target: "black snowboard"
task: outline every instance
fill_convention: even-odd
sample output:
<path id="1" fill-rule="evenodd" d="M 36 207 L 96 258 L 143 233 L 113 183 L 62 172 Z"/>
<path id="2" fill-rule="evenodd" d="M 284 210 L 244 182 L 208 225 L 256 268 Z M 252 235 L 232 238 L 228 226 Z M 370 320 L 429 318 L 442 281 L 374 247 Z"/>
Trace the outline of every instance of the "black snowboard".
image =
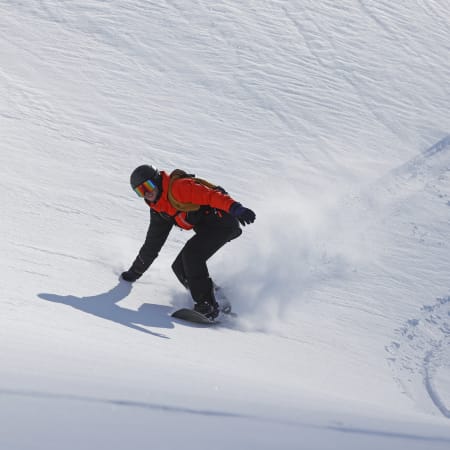
<path id="1" fill-rule="evenodd" d="M 217 319 L 210 319 L 201 313 L 189 308 L 182 308 L 172 313 L 172 317 L 191 322 L 210 325 L 217 324 L 221 321 Z M 237 317 L 237 314 L 231 311 L 231 305 L 228 300 L 222 302 L 220 306 L 220 311 L 219 318 L 221 315 L 223 319 L 226 316 Z"/>
<path id="2" fill-rule="evenodd" d="M 217 324 L 221 321 L 217 319 L 210 319 L 201 313 L 191 309 L 187 308 L 182 308 L 172 313 L 172 317 L 173 317 L 190 322 L 202 324 L 211 325 Z M 219 304 L 220 316 L 225 317 L 223 316 L 237 317 L 236 313 L 232 312 L 231 304 L 225 295 L 221 287 L 215 284 L 214 285 L 214 289 L 217 300 Z"/>
<path id="3" fill-rule="evenodd" d="M 172 313 L 172 317 L 176 318 L 190 322 L 209 325 L 213 325 L 218 323 L 218 321 L 209 318 L 197 311 L 187 308 L 182 308 Z"/>

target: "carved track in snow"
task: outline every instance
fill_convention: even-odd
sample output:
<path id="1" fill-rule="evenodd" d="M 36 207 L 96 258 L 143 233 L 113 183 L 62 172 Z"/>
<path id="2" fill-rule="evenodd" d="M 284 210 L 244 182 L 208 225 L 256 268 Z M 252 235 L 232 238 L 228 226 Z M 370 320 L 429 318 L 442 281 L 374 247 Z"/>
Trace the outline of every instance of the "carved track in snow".
<path id="1" fill-rule="evenodd" d="M 440 380 L 446 378 L 445 374 L 450 372 L 450 297 L 436 299 L 436 303 L 429 305 L 423 305 L 417 317 L 407 320 L 402 328 L 397 330 L 398 338 L 390 343 L 386 350 L 391 354 L 389 359 L 395 374 L 395 378 L 407 394 L 417 401 L 426 402 L 428 397 L 434 405 L 444 416 L 450 418 L 450 399 L 440 394 Z"/>

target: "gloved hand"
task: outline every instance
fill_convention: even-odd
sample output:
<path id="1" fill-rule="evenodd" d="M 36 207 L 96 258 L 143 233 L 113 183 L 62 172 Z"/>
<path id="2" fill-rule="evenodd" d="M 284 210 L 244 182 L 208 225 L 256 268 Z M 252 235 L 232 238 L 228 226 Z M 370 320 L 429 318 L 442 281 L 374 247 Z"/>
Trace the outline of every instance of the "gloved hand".
<path id="1" fill-rule="evenodd" d="M 232 204 L 232 205 L 229 212 L 232 216 L 238 219 L 242 226 L 252 223 L 255 221 L 256 217 L 255 213 L 250 209 L 245 207 L 241 204 L 237 202 L 236 202 Z"/>
<path id="2" fill-rule="evenodd" d="M 132 270 L 130 270 L 123 272 L 121 275 L 122 279 L 126 280 L 124 281 L 132 282 L 136 281 L 141 275 Z"/>

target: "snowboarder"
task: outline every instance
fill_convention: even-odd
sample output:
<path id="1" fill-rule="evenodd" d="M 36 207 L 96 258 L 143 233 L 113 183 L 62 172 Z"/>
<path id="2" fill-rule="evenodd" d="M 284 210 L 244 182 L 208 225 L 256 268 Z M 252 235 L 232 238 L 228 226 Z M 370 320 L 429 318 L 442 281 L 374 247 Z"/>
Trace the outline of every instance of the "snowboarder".
<path id="1" fill-rule="evenodd" d="M 240 236 L 242 232 L 240 224 L 244 226 L 255 221 L 255 213 L 230 197 L 224 189 L 197 178 L 178 169 L 169 174 L 149 165 L 141 165 L 133 171 L 130 178 L 131 188 L 150 206 L 150 223 L 145 241 L 130 269 L 120 274 L 125 281 L 134 282 L 146 271 L 158 255 L 174 225 L 186 230 L 192 230 L 196 233 L 184 246 L 172 264 L 172 268 L 178 279 L 190 292 L 195 304 L 194 309 L 211 319 L 217 318 L 219 307 L 214 294 L 214 286 L 209 274 L 206 261 L 226 243 Z"/>

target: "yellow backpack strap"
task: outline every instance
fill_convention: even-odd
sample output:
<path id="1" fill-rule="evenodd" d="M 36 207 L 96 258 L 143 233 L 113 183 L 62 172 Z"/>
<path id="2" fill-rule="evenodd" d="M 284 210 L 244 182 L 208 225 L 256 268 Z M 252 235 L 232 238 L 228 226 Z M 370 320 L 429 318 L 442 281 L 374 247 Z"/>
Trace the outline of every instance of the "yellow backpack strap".
<path id="1" fill-rule="evenodd" d="M 183 203 L 178 201 L 173 197 L 172 192 L 172 185 L 175 180 L 182 178 L 190 178 L 194 180 L 194 182 L 205 186 L 211 189 L 217 188 L 217 186 L 204 179 L 198 178 L 193 175 L 189 174 L 184 171 L 180 169 L 175 169 L 170 175 L 168 193 L 168 199 L 171 205 L 179 211 L 186 212 L 196 211 L 200 209 L 200 205 L 195 204 L 191 203 Z"/>
<path id="2" fill-rule="evenodd" d="M 180 169 L 175 169 L 170 175 L 168 191 L 168 199 L 170 203 L 173 207 L 179 211 L 183 212 L 187 212 L 196 211 L 200 209 L 200 205 L 198 205 L 191 203 L 183 203 L 178 201 L 173 197 L 172 192 L 172 185 L 175 180 L 182 178 L 195 178 L 184 171 Z"/>
<path id="3" fill-rule="evenodd" d="M 194 181 L 199 184 L 204 185 L 211 189 L 213 189 L 217 188 L 217 185 L 215 185 L 204 179 L 200 178 L 194 177 Z"/>

